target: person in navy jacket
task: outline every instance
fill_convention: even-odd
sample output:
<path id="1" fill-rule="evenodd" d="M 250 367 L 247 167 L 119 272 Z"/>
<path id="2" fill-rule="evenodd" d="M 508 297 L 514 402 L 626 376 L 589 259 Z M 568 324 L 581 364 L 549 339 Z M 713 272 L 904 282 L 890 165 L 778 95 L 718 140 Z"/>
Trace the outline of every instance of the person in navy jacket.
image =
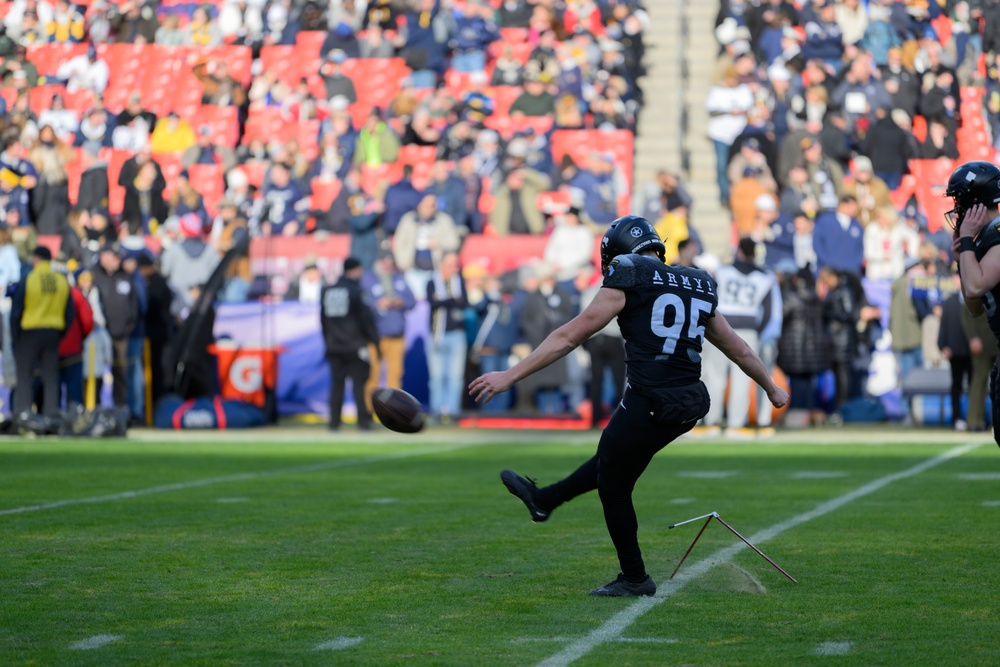
<path id="1" fill-rule="evenodd" d="M 856 199 L 850 195 L 844 195 L 835 212 L 823 212 L 816 217 L 813 242 L 819 269 L 828 267 L 839 272 L 848 272 L 857 276 L 861 276 L 863 257 L 863 245 L 864 229 L 857 217 L 858 207 Z"/>

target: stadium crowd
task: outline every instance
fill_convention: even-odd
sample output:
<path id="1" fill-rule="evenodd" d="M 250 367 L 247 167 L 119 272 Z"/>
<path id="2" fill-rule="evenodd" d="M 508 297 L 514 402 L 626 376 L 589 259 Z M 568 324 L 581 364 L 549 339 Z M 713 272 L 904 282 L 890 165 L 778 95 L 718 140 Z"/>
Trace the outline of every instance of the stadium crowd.
<path id="1" fill-rule="evenodd" d="M 976 334 L 977 322 L 941 317 L 957 298 L 939 194 L 955 160 L 994 158 L 989 138 L 1000 112 L 1000 78 L 993 64 L 1000 31 L 998 4 L 820 0 L 806 2 L 723 0 L 716 29 L 720 50 L 716 79 L 706 102 L 721 202 L 732 212 L 734 262 L 705 256 L 688 218 L 693 200 L 676 175 L 665 173 L 633 190 L 631 167 L 636 116 L 642 111 L 643 35 L 651 26 L 643 8 L 632 0 L 374 1 L 224 0 L 206 3 L 15 0 L 2 7 L 0 125 L 0 290 L 18 284 L 42 238 L 93 312 L 92 332 L 78 331 L 85 343 L 62 360 L 73 375 L 114 376 L 113 402 L 143 416 L 143 344 L 149 339 L 153 400 L 169 391 L 172 370 L 158 363 L 224 253 L 244 240 L 346 234 L 376 312 L 380 344 L 369 382 L 401 386 L 405 312 L 419 302 L 429 303 L 430 414 L 447 422 L 469 407 L 463 396 L 468 373 L 504 368 L 580 310 L 601 285 L 593 260 L 595 240 L 612 219 L 631 210 L 649 218 L 667 241 L 667 261 L 765 277 L 744 330 L 789 378 L 794 409 L 811 421 L 875 392 L 864 379 L 888 349 L 895 353 L 892 385 L 912 368 L 950 363 L 957 373 L 971 373 L 968 424 L 982 428 L 989 337 Z M 610 326 L 586 344 L 587 355 L 568 357 L 483 409 L 554 413 L 577 410 L 589 398 L 596 425 L 624 384 L 620 333 Z M 219 301 L 286 298 L 316 304 L 339 268 L 320 257 L 303 257 L 281 276 L 249 255 L 229 264 Z M 471 238 L 545 237 L 543 256 L 514 268 L 458 259 Z M 747 405 L 730 403 L 728 427 L 736 435 L 746 423 Z M 721 425 L 722 410 L 708 416 L 707 429 Z M 7 387 L 15 376 L 4 353 Z"/>

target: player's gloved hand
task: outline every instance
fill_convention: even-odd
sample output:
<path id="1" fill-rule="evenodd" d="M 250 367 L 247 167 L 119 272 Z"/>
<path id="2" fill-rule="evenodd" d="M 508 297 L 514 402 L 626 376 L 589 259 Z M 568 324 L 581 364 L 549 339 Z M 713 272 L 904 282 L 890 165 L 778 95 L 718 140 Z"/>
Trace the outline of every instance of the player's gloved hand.
<path id="1" fill-rule="evenodd" d="M 772 390 L 767 392 L 768 398 L 774 407 L 780 408 L 787 404 L 789 397 L 788 393 L 780 387 L 775 386 Z"/>

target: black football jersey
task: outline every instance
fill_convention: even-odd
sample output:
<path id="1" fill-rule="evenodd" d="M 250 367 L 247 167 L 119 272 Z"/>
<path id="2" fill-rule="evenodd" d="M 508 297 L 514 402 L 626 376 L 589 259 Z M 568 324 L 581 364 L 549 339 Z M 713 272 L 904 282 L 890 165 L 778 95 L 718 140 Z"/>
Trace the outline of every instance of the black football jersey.
<path id="1" fill-rule="evenodd" d="M 666 265 L 655 257 L 631 254 L 618 256 L 609 265 L 603 287 L 624 290 L 627 303 L 617 318 L 625 343 L 628 380 L 632 383 L 646 387 L 676 387 L 691 384 L 699 380 L 701 373 L 701 354 L 706 324 L 715 314 L 718 304 L 716 283 L 707 272 L 691 268 Z"/>
<path id="2" fill-rule="evenodd" d="M 1000 217 L 986 224 L 975 240 L 975 252 L 978 262 L 982 260 L 991 248 L 1000 244 Z M 1000 299 L 1000 283 L 981 297 L 991 330 L 1000 342 L 1000 313 L 998 313 L 997 304 Z"/>

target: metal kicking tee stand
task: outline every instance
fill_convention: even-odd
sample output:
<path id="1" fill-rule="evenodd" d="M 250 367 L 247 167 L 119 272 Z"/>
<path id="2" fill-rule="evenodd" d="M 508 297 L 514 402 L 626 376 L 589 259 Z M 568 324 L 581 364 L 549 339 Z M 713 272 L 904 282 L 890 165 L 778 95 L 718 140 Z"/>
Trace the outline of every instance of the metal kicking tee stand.
<path id="1" fill-rule="evenodd" d="M 720 517 L 718 513 L 713 511 L 711 513 L 671 525 L 667 528 L 670 529 L 705 518 L 708 518 L 687 551 L 669 578 L 673 579 L 681 565 L 690 553 L 699 538 L 713 518 L 716 519 L 748 546 L 790 580 L 794 583 L 798 583 L 796 579 L 778 565 L 750 542 L 731 526 Z"/>

